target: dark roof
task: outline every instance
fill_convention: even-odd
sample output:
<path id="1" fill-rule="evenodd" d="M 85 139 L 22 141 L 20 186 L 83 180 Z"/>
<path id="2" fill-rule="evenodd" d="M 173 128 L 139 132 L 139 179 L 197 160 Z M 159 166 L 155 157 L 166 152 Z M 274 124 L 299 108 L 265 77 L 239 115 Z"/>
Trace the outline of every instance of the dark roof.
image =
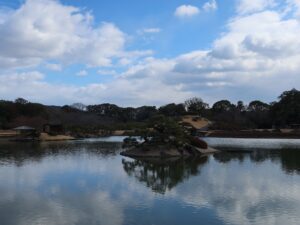
<path id="1" fill-rule="evenodd" d="M 35 130 L 35 128 L 27 126 L 19 126 L 21 127 L 17 127 L 12 130 Z"/>

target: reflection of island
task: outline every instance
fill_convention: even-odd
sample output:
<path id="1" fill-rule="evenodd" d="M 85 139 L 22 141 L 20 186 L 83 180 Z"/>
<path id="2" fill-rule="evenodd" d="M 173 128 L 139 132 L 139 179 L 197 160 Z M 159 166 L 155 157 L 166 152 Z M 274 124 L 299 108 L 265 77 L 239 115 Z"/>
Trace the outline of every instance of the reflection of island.
<path id="1" fill-rule="evenodd" d="M 204 165 L 208 161 L 208 157 L 196 157 L 194 158 L 181 158 L 159 159 L 151 159 L 137 160 L 139 159 L 131 160 L 123 159 L 122 161 L 123 167 L 125 171 L 129 176 L 133 176 L 141 182 L 144 183 L 154 191 L 163 194 L 174 187 L 178 184 L 189 178 L 190 176 L 199 174 L 200 170 L 200 167 Z"/>
<path id="2" fill-rule="evenodd" d="M 249 159 L 253 162 L 258 163 L 263 162 L 267 160 L 269 160 L 275 163 L 280 163 L 283 170 L 284 171 L 289 174 L 296 173 L 300 174 L 300 152 L 299 150 L 291 149 L 285 149 L 281 150 L 257 150 L 250 153 L 243 153 L 223 152 L 219 154 L 214 155 L 215 159 L 220 162 L 225 163 L 235 160 L 236 161 L 242 162 L 247 159 Z"/>

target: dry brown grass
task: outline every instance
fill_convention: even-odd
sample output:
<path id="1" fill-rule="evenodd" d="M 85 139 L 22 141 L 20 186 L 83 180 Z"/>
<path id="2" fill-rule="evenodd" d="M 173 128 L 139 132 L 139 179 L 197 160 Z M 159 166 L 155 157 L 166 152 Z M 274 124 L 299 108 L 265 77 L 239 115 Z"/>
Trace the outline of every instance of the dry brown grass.
<path id="1" fill-rule="evenodd" d="M 194 127 L 194 128 L 199 129 L 203 128 L 209 125 L 210 121 L 204 118 L 200 118 L 196 116 L 192 116 L 188 115 L 183 117 L 182 118 L 182 122 L 187 123 Z"/>
<path id="2" fill-rule="evenodd" d="M 17 134 L 17 132 L 13 130 L 0 130 L 0 137 L 10 137 L 18 135 Z"/>
<path id="3" fill-rule="evenodd" d="M 74 140 L 75 138 L 71 136 L 65 135 L 56 135 L 52 136 L 46 133 L 41 133 L 39 138 L 41 142 L 42 141 L 59 141 Z"/>

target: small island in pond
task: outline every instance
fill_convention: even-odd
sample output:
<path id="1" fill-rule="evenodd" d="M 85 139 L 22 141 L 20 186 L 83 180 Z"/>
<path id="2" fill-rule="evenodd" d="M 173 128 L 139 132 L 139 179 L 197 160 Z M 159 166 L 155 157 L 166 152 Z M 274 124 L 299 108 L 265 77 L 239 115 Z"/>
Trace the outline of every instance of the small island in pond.
<path id="1" fill-rule="evenodd" d="M 137 138 L 131 137 L 125 138 L 123 144 L 123 148 L 125 148 L 125 151 L 121 152 L 121 155 L 135 158 L 148 157 L 146 158 L 159 157 L 183 157 L 196 156 L 214 153 L 219 151 L 208 146 L 206 142 L 193 135 L 196 131 L 192 127 L 187 124 L 162 116 L 154 118 L 151 122 L 153 127 L 140 131 L 141 135 L 139 139 L 143 141 L 139 142 Z"/>

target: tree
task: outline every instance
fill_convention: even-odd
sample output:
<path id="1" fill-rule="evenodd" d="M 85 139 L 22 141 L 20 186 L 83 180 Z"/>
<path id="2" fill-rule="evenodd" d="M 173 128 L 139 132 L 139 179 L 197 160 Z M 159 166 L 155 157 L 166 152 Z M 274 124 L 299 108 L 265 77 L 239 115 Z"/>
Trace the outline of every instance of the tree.
<path id="1" fill-rule="evenodd" d="M 185 114 L 186 114 L 186 112 L 185 108 L 183 104 L 178 104 L 172 103 L 167 105 L 166 105 L 159 108 L 159 112 L 164 115 L 167 116 L 181 116 Z"/>
<path id="2" fill-rule="evenodd" d="M 184 105 L 185 105 L 187 112 L 191 114 L 199 114 L 197 115 L 203 114 L 204 111 L 209 108 L 209 105 L 202 100 L 201 98 L 194 97 L 185 101 Z"/>
<path id="3" fill-rule="evenodd" d="M 118 118 L 122 112 L 122 108 L 114 104 L 104 103 L 105 104 L 95 105 L 91 105 L 87 106 L 87 111 L 90 112 L 95 113 L 102 116 L 108 116 L 112 118 Z"/>
<path id="4" fill-rule="evenodd" d="M 235 107 L 230 101 L 226 100 L 222 100 L 217 102 L 213 105 L 212 110 L 213 112 L 217 113 L 221 113 L 228 112 L 232 111 Z"/>
<path id="5" fill-rule="evenodd" d="M 87 106 L 81 103 L 75 103 L 69 106 L 76 109 L 77 109 L 81 111 L 86 111 L 87 110 Z"/>
<path id="6" fill-rule="evenodd" d="M 228 130 L 237 130 L 242 129 L 245 123 L 242 118 L 243 116 L 239 110 L 237 110 L 237 107 L 229 101 L 227 100 L 222 100 L 213 104 L 211 111 L 212 113 L 212 118 L 214 121 L 214 123 L 212 127 L 213 129 Z M 242 109 L 243 104 L 239 104 L 239 105 Z"/>
<path id="7" fill-rule="evenodd" d="M 29 101 L 23 98 L 17 98 L 16 100 L 15 98 L 15 103 L 24 105 L 29 103 Z"/>
<path id="8" fill-rule="evenodd" d="M 143 121 L 152 117 L 157 113 L 157 110 L 155 106 L 141 106 L 143 107 L 136 108 L 136 120 L 139 121 Z"/>
<path id="9" fill-rule="evenodd" d="M 300 91 L 299 91 L 295 89 L 291 89 L 293 90 L 283 92 L 279 97 L 279 102 L 271 104 L 271 114 L 274 121 L 276 125 L 283 126 L 294 124 L 300 124 Z"/>
<path id="10" fill-rule="evenodd" d="M 136 111 L 135 109 L 131 107 L 126 107 L 128 108 L 122 108 L 118 116 L 118 119 L 122 121 L 122 122 L 126 122 L 135 120 L 136 118 Z"/>
<path id="11" fill-rule="evenodd" d="M 266 103 L 262 102 L 258 100 L 257 100 L 250 102 L 248 107 L 248 111 L 253 112 L 259 112 L 268 111 L 270 109 L 270 105 Z"/>
<path id="12" fill-rule="evenodd" d="M 8 113 L 9 113 L 5 104 L 5 102 L 1 102 L 0 100 L 0 128 L 3 128 L 8 121 Z"/>
<path id="13" fill-rule="evenodd" d="M 238 101 L 236 107 L 237 111 L 240 112 L 244 112 L 246 110 L 246 106 L 244 105 L 243 101 Z"/>
<path id="14" fill-rule="evenodd" d="M 254 101 L 250 102 L 248 107 L 247 110 L 247 116 L 248 120 L 252 122 L 255 126 L 257 128 L 265 129 L 267 128 L 271 128 L 272 126 L 272 122 L 270 118 L 270 112 L 269 114 L 270 105 L 266 103 L 256 100 Z"/>

